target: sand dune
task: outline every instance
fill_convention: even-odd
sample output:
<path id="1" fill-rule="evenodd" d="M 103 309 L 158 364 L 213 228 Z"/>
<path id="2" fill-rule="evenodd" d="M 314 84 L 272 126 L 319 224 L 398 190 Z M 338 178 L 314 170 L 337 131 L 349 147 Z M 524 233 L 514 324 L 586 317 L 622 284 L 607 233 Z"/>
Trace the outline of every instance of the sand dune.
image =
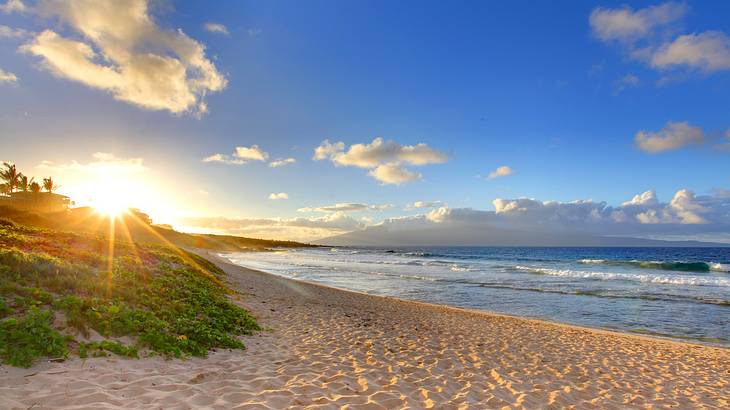
<path id="1" fill-rule="evenodd" d="M 730 350 L 626 335 L 359 294 L 280 278 L 224 263 L 233 285 L 245 293 L 239 302 L 254 313 L 267 331 L 246 338 L 247 351 L 217 351 L 205 359 L 167 360 L 156 358 L 133 360 L 114 358 L 74 359 L 61 363 L 43 363 L 25 371 L 4 366 L 0 370 L 0 408 L 89 408 L 307 408 L 389 409 L 398 408 L 639 408 L 730 408 Z"/>

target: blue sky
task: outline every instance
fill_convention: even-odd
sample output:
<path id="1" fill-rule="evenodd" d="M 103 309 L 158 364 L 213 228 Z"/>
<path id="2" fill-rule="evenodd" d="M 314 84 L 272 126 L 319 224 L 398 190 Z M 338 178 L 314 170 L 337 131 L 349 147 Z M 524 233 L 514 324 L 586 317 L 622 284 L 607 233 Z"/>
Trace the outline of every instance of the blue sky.
<path id="1" fill-rule="evenodd" d="M 197 93 L 196 104 L 205 100 L 208 112 L 200 113 L 195 104 L 180 113 L 113 98 L 116 93 L 54 72 L 41 52 L 18 51 L 46 29 L 103 53 L 105 48 L 50 2 L 13 1 L 24 5 L 0 12 L 0 25 L 18 34 L 0 35 L 0 69 L 17 77 L 0 83 L 0 159 L 13 161 L 30 176 L 53 170 L 71 195 L 82 175 L 84 165 L 106 161 L 144 164 L 134 178 L 143 179 L 177 217 L 188 215 L 236 218 L 318 218 L 324 213 L 297 213 L 297 209 L 342 203 L 393 204 L 388 210 L 347 213 L 352 218 L 370 217 L 370 222 L 419 212 L 402 210 L 413 201 L 440 201 L 452 208 L 494 209 L 494 198 L 531 198 L 561 201 L 594 199 L 616 206 L 645 191 L 655 190 L 661 203 L 668 203 L 681 188 L 699 195 L 713 195 L 713 188 L 730 188 L 730 152 L 716 147 L 727 142 L 730 77 L 730 43 L 723 43 L 730 31 L 730 6 L 724 2 L 561 2 L 469 2 L 309 1 L 305 2 L 191 1 L 152 2 L 146 13 L 160 31 L 182 30 L 185 37 L 205 47 L 204 54 L 227 85 Z M 403 166 L 422 177 L 406 183 L 385 184 L 367 175 L 374 167 L 338 166 L 331 160 L 312 161 L 314 150 L 324 140 L 345 142 L 345 153 L 352 144 L 369 144 L 376 136 L 408 147 L 421 143 L 449 157 L 446 162 Z M 689 125 L 676 144 L 653 153 L 640 149 L 635 140 L 638 131 L 659 132 L 671 122 Z M 693 59 L 673 53 L 669 62 L 659 54 L 683 35 L 700 35 L 707 32 L 719 33 L 710 43 L 693 43 L 696 49 L 713 55 Z M 268 153 L 268 160 L 236 165 L 201 160 L 216 153 L 231 155 L 235 148 L 254 145 Z M 509 166 L 512 174 L 490 180 L 487 176 L 499 166 Z M 266 164 L 278 158 L 294 158 L 296 163 L 272 169 Z M 228 34 L 206 30 L 207 22 L 224 26 Z M 287 200 L 269 200 L 269 193 L 287 192 Z M 592 23 L 591 13 L 602 13 L 607 19 Z M 648 27 L 624 26 L 621 17 Z M 163 222 L 170 212 L 151 213 Z M 636 57 L 640 49 L 647 49 L 652 56 Z M 94 153 L 111 153 L 94 161 Z M 155 201 L 139 201 L 141 205 L 155 206 Z M 114 62 L 95 61 L 115 68 Z"/>

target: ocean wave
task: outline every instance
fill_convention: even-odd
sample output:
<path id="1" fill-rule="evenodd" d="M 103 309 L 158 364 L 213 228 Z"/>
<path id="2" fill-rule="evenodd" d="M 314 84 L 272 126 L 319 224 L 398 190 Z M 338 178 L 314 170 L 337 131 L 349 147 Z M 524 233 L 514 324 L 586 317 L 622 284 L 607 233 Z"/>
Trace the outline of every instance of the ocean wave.
<path id="1" fill-rule="evenodd" d="M 718 305 L 723 306 L 730 306 L 730 300 L 709 297 L 677 295 L 673 294 L 651 293 L 639 294 L 618 292 L 600 289 L 577 289 L 573 290 L 513 285 L 502 283 L 478 283 L 479 287 L 516 290 L 523 291 L 581 296 L 589 296 L 614 299 L 636 299 L 652 301 L 685 302 L 689 302 Z"/>
<path id="2" fill-rule="evenodd" d="M 516 270 L 530 273 L 562 277 L 602 280 L 621 280 L 657 284 L 680 285 L 730 287 L 730 279 L 714 277 L 684 276 L 658 275 L 652 274 L 607 272 L 544 268 L 518 265 L 514 267 Z"/>
<path id="3" fill-rule="evenodd" d="M 730 272 L 730 265 L 726 264 L 711 262 L 690 262 L 676 261 L 672 262 L 662 261 L 645 261 L 633 260 L 629 261 L 597 259 L 582 259 L 577 262 L 583 264 L 587 264 L 598 265 L 596 264 L 615 266 L 626 266 L 649 269 L 672 271 L 697 272 L 708 272 L 712 271 L 723 272 Z"/>

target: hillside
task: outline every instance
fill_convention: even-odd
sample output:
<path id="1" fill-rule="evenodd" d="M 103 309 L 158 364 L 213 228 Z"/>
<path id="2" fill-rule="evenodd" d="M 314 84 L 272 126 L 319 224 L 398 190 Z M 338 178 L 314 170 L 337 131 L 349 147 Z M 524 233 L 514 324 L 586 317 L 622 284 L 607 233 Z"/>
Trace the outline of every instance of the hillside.
<path id="1" fill-rule="evenodd" d="M 160 244 L 211 249 L 222 251 L 234 251 L 263 250 L 269 248 L 304 247 L 313 245 L 290 241 L 283 241 L 249 238 L 225 235 L 203 234 L 191 234 L 174 231 L 171 227 L 162 225 L 154 225 L 147 215 L 137 210 L 133 210 L 116 218 L 112 227 L 108 217 L 98 214 L 91 208 L 86 207 L 69 209 L 68 211 L 52 213 L 33 213 L 6 206 L 0 206 L 0 218 L 6 218 L 20 224 L 37 227 L 65 231 L 99 234 L 108 237 L 112 231 L 117 239 L 148 244 Z"/>
<path id="2" fill-rule="evenodd" d="M 217 348 L 244 348 L 237 336 L 259 329 L 253 317 L 229 298 L 235 293 L 223 283 L 224 272 L 206 260 L 173 246 L 116 240 L 89 232 L 66 232 L 17 224 L 7 219 L 0 219 L 0 362 L 16 366 L 28 367 L 42 356 L 62 360 L 69 355 L 96 356 L 112 353 L 130 357 L 159 354 L 172 357 L 205 356 L 209 350 Z"/>

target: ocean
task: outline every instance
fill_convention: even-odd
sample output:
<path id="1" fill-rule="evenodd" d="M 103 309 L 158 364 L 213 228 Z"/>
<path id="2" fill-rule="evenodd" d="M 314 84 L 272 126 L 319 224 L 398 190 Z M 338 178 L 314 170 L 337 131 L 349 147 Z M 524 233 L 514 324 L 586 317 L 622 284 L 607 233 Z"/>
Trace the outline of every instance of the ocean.
<path id="1" fill-rule="evenodd" d="M 271 252 L 223 254 L 226 258 L 239 265 L 290 278 L 321 283 L 336 287 L 379 295 L 482 310 L 580 325 L 726 346 L 730 346 L 730 248 L 544 248 L 522 247 L 427 247 L 385 248 L 363 247 L 282 249 Z"/>

